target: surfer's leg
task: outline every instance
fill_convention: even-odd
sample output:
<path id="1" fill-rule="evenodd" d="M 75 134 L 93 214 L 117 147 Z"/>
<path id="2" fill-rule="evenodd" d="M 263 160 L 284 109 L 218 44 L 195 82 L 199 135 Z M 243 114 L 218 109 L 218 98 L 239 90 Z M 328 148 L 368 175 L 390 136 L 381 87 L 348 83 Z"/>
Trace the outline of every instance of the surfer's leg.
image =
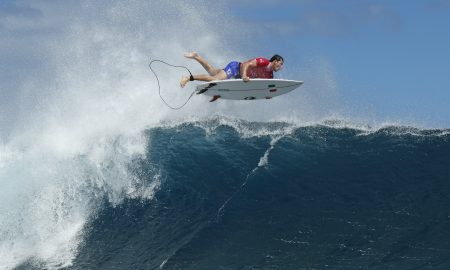
<path id="1" fill-rule="evenodd" d="M 203 58 L 197 53 L 196 52 L 192 52 L 190 53 L 186 53 L 184 56 L 187 58 L 194 59 L 202 65 L 204 69 L 208 72 L 210 76 L 215 76 L 218 72 L 219 74 L 220 69 L 217 69 L 212 66 Z"/>
<path id="2" fill-rule="evenodd" d="M 219 72 L 215 75 L 213 76 L 201 74 L 202 75 L 193 75 L 194 80 L 201 81 L 206 81 L 206 82 L 210 81 L 219 80 L 223 80 L 227 79 L 227 75 L 224 70 L 219 70 Z M 180 86 L 183 87 L 190 81 L 190 76 L 183 76 L 180 82 Z"/>

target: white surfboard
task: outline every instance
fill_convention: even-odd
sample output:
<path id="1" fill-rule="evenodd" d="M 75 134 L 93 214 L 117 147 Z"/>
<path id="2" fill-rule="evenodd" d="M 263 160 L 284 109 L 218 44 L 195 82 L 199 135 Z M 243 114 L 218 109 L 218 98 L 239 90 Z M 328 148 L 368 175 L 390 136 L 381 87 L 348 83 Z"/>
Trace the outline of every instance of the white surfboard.
<path id="1" fill-rule="evenodd" d="M 196 87 L 197 94 L 202 94 L 213 97 L 212 101 L 213 101 L 219 98 L 225 99 L 240 100 L 269 99 L 289 92 L 297 88 L 303 84 L 303 81 L 276 79 L 252 79 L 248 82 L 245 82 L 241 79 L 228 79 L 230 80 L 213 81 L 201 84 Z"/>

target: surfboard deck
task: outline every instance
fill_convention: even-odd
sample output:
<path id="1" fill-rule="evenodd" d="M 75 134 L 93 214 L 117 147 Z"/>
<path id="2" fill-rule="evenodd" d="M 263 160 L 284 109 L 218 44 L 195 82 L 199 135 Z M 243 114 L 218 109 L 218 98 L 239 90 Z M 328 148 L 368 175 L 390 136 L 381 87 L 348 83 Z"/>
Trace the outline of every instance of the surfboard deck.
<path id="1" fill-rule="evenodd" d="M 228 79 L 230 80 L 214 81 L 201 84 L 196 87 L 197 94 L 202 94 L 213 97 L 212 101 L 213 101 L 219 98 L 225 99 L 240 100 L 269 99 L 290 92 L 299 87 L 303 84 L 303 81 L 288 80 L 280 79 L 252 79 L 248 82 L 245 82 L 241 79 Z"/>

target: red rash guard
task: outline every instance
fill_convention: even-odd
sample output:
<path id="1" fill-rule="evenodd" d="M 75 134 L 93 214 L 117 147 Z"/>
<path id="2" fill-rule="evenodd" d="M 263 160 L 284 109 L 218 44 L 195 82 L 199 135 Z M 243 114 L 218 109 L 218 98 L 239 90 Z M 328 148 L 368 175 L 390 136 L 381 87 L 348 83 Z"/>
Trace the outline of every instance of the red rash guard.
<path id="1" fill-rule="evenodd" d="M 246 63 L 256 60 L 257 66 L 255 67 L 248 67 L 247 72 L 247 76 L 250 78 L 261 78 L 272 79 L 273 77 L 273 71 L 268 67 L 270 63 L 268 59 L 260 57 L 252 59 L 251 59 L 245 62 Z M 243 70 L 241 65 L 241 71 Z M 242 72 L 240 76 L 243 76 Z"/>

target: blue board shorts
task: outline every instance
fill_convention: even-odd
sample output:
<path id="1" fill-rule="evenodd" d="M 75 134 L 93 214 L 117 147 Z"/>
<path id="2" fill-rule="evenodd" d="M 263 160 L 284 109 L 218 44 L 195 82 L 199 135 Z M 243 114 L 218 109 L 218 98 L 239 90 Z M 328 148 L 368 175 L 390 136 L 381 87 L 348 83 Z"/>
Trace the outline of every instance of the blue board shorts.
<path id="1" fill-rule="evenodd" d="M 241 63 L 236 61 L 232 61 L 223 69 L 225 72 L 227 76 L 227 79 L 231 79 L 232 78 L 237 79 L 241 78 L 240 73 L 240 65 Z"/>

